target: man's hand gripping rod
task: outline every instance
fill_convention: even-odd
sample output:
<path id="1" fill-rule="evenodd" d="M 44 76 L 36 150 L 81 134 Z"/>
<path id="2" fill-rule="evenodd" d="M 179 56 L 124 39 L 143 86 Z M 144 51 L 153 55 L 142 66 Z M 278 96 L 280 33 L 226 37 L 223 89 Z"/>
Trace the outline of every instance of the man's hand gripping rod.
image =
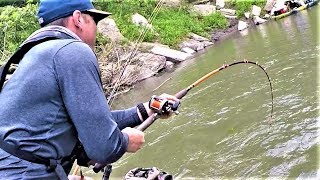
<path id="1" fill-rule="evenodd" d="M 141 124 L 135 129 L 137 129 L 141 131 L 143 131 L 145 130 L 159 118 L 158 113 L 153 113 Z M 107 165 L 103 164 L 100 164 L 96 163 L 93 169 L 94 172 L 97 173 L 101 170 Z M 179 99 L 180 99 L 185 96 L 190 89 L 189 90 L 185 89 L 174 95 Z M 171 109 L 174 111 L 177 110 L 178 106 Z"/>

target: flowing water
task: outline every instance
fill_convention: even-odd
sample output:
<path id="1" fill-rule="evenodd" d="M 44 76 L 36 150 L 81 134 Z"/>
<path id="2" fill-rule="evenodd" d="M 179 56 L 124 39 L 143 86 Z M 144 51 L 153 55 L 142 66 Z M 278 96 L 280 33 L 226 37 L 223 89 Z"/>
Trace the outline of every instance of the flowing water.
<path id="1" fill-rule="evenodd" d="M 111 179 L 122 178 L 126 172 L 135 167 L 158 167 L 172 174 L 178 179 L 241 178 L 286 178 L 303 179 L 307 178 L 320 179 L 319 156 L 319 150 L 320 140 L 318 134 L 319 107 L 318 103 L 319 89 L 318 79 L 319 63 L 319 15 L 320 5 L 277 21 L 271 21 L 239 33 L 228 39 L 215 45 L 202 55 L 192 60 L 184 62 L 173 72 L 149 79 L 143 82 L 130 92 L 117 100 L 115 107 L 120 108 L 130 107 L 137 102 L 146 102 L 151 95 L 164 93 L 174 94 L 192 83 L 205 74 L 219 67 L 223 64 L 245 59 L 258 62 L 265 68 L 271 78 L 274 91 L 274 118 L 270 120 L 271 98 L 269 84 L 263 71 L 254 65 L 244 64 L 231 67 L 220 72 L 192 90 L 183 98 L 180 110 L 180 114 L 169 119 L 156 121 L 145 133 L 146 144 L 137 154 L 127 154 L 114 164 Z M 91 170 L 86 169 L 85 174 L 100 180 L 102 174 L 94 175 Z M 156 91 L 151 91 L 168 78 L 170 79 Z"/>

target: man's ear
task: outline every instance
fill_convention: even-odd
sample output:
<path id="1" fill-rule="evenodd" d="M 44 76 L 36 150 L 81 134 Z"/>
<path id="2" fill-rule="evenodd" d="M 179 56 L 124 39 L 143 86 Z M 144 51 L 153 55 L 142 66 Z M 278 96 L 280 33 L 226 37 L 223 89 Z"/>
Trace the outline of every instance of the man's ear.
<path id="1" fill-rule="evenodd" d="M 83 21 L 82 14 L 79 10 L 75 10 L 73 13 L 72 18 L 72 20 L 75 26 L 79 28 L 81 28 L 81 24 Z"/>

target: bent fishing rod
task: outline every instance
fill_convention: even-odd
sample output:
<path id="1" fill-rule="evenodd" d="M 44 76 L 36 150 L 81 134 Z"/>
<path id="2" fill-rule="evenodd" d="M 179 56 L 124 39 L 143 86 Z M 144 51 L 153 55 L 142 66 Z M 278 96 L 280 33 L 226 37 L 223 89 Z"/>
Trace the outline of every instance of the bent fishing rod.
<path id="1" fill-rule="evenodd" d="M 215 74 L 229 67 L 240 64 L 252 64 L 257 66 L 264 71 L 265 75 L 266 75 L 269 82 L 270 87 L 271 101 L 271 105 L 270 118 L 272 119 L 274 103 L 273 102 L 273 90 L 270 78 L 266 71 L 262 66 L 255 62 L 244 60 L 242 61 L 237 61 L 230 64 L 225 64 L 218 68 L 210 72 L 203 76 L 199 79 L 190 85 L 186 88 L 182 90 L 176 94 L 175 95 L 176 98 L 181 99 L 185 96 L 186 96 L 189 91 L 203 82 Z M 141 131 L 143 131 L 145 130 L 159 118 L 158 113 L 154 113 L 148 117 L 145 121 L 136 128 L 137 129 Z M 98 172 L 107 165 L 100 164 L 96 163 L 93 169 L 95 171 L 93 172 Z"/>
<path id="2" fill-rule="evenodd" d="M 273 90 L 270 78 L 268 74 L 264 68 L 256 62 L 248 61 L 249 60 L 245 60 L 241 61 L 237 61 L 230 64 L 225 64 L 218 68 L 208 73 L 190 85 L 186 88 L 182 90 L 176 94 L 175 95 L 176 98 L 181 99 L 185 96 L 186 96 L 189 91 L 200 84 L 206 80 L 210 77 L 226 68 L 236 65 L 241 64 L 252 64 L 257 66 L 262 70 L 263 70 L 265 74 L 267 77 L 269 84 L 270 88 L 271 100 L 271 102 L 270 119 L 272 119 L 274 105 L 273 98 Z M 137 129 L 143 131 L 146 129 L 158 119 L 159 117 L 157 113 L 154 113 L 148 117 L 144 122 L 137 127 Z"/>

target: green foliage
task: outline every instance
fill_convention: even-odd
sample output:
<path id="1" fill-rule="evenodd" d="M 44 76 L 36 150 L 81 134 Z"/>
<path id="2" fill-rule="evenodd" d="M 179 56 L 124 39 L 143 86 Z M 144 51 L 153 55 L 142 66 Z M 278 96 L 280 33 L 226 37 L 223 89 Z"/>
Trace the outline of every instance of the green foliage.
<path id="1" fill-rule="evenodd" d="M 137 27 L 136 25 L 132 24 L 131 16 L 136 13 L 138 12 L 145 17 L 150 17 L 153 11 L 156 6 L 156 1 L 154 0 L 144 0 L 140 1 L 132 0 L 112 0 L 108 1 L 102 0 L 98 0 L 94 2 L 94 3 L 96 7 L 102 9 L 100 10 L 108 11 L 112 13 L 113 13 L 112 17 L 116 22 L 118 27 L 121 31 L 122 34 L 127 38 L 132 41 L 136 40 L 144 29 L 143 27 Z M 155 38 L 155 33 L 153 32 L 147 31 L 147 32 L 143 40 L 146 41 L 150 42 L 154 40 Z"/>
<path id="2" fill-rule="evenodd" d="M 252 5 L 255 5 L 263 8 L 265 6 L 266 2 L 266 0 L 231 0 L 231 6 L 234 6 L 236 10 L 236 14 L 238 18 L 243 17 L 244 13 L 248 11 L 252 11 L 251 10 Z"/>
<path id="3" fill-rule="evenodd" d="M 143 41 L 150 42 L 156 41 L 173 47 L 180 43 L 188 33 L 193 32 L 204 36 L 208 36 L 208 32 L 215 28 L 225 28 L 227 24 L 227 20 L 219 12 L 206 17 L 199 16 L 189 13 L 187 7 L 173 8 L 167 8 L 162 6 L 160 9 L 156 9 L 158 1 L 154 0 L 135 1 L 137 0 L 122 0 L 124 1 L 116 0 L 106 1 L 102 0 L 98 0 L 94 3 L 102 10 L 113 13 L 112 17 L 116 22 L 122 34 L 131 41 L 136 41 L 141 32 L 144 28 L 132 24 L 131 16 L 136 13 L 138 13 L 148 18 L 155 14 L 153 21 L 152 19 L 153 30 L 148 30 L 144 37 Z"/>
<path id="4" fill-rule="evenodd" d="M 163 8 L 159 13 L 157 17 L 153 23 L 155 30 L 159 33 L 160 41 L 161 43 L 166 44 L 170 46 L 173 46 L 180 42 L 182 39 L 190 30 L 189 26 L 192 24 L 188 24 L 194 22 L 194 19 L 188 15 L 186 11 L 179 9 L 171 9 Z"/>
<path id="5" fill-rule="evenodd" d="M 203 19 L 203 26 L 206 27 L 210 28 L 210 30 L 219 28 L 219 29 L 221 28 L 222 29 L 226 28 L 228 23 L 226 18 L 220 13 L 218 12 L 219 13 L 215 13 L 208 16 L 205 16 Z"/>
<path id="6" fill-rule="evenodd" d="M 26 0 L 0 0 L 0 7 L 7 6 L 7 5 L 16 6 L 21 6 L 26 4 Z"/>
<path id="7" fill-rule="evenodd" d="M 126 43 L 129 41 L 137 41 L 144 28 L 134 25 L 131 18 L 133 14 L 138 13 L 145 17 L 150 18 L 149 22 L 152 22 L 153 28 L 152 30 L 147 30 L 143 37 L 143 41 L 148 42 L 159 42 L 174 47 L 181 42 L 186 35 L 191 32 L 207 37 L 209 32 L 216 28 L 225 28 L 227 24 L 227 20 L 219 12 L 205 17 L 190 13 L 187 6 L 176 8 L 169 8 L 165 7 L 157 8 L 158 0 L 107 0 L 96 0 L 94 3 L 96 8 L 113 13 L 112 17 L 116 22 L 121 32 L 127 39 L 122 43 Z M 39 28 L 36 17 L 36 13 L 39 0 L 12 0 L 11 3 L 16 6 L 10 6 L 0 7 L 1 12 L 0 17 L 0 53 L 4 54 L 11 55 L 24 40 L 33 32 Z M 108 39 L 103 38 L 99 33 L 97 36 L 97 47 L 103 47 L 103 45 L 108 43 Z M 8 1 L 0 0 L 0 4 L 6 2 L 8 5 Z M 24 5 L 21 7 L 15 5 Z M 4 56 L 2 55 L 1 61 Z"/>
<path id="8" fill-rule="evenodd" d="M 23 7 L 19 7 L 7 6 L 1 8 L 0 21 L 0 45 L 1 49 L 0 49 L 2 53 L 12 54 L 25 39 L 34 31 L 38 29 L 38 25 L 37 20 L 35 15 L 37 9 L 37 5 L 33 4 L 28 4 Z"/>
<path id="9" fill-rule="evenodd" d="M 0 7 L 3 7 L 9 5 L 16 7 L 22 7 L 28 4 L 38 4 L 36 3 L 40 2 L 40 0 L 0 0 Z"/>

